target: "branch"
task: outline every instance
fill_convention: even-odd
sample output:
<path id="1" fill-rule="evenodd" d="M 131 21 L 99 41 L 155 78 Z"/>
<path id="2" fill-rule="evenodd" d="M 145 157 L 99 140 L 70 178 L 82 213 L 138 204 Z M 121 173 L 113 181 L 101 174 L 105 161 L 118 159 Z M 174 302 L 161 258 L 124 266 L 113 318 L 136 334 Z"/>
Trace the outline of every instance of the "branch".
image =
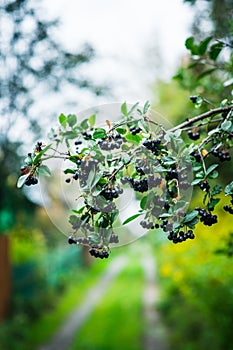
<path id="1" fill-rule="evenodd" d="M 213 109 L 200 115 L 194 117 L 180 124 L 169 130 L 169 132 L 173 132 L 179 129 L 183 129 L 184 128 L 192 125 L 197 122 L 205 119 L 212 116 L 225 112 L 229 112 L 233 109 L 233 105 L 230 105 L 230 106 L 219 108 Z"/>

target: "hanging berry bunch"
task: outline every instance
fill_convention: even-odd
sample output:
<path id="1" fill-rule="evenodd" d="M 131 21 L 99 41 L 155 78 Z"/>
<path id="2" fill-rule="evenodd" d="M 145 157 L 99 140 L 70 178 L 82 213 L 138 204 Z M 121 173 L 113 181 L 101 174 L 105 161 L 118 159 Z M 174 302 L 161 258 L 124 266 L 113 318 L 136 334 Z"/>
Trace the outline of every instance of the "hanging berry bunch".
<path id="1" fill-rule="evenodd" d="M 112 124 L 108 119 L 104 127 L 96 127 L 96 114 L 92 115 L 88 118 L 79 121 L 75 115 L 60 115 L 59 120 L 60 127 L 56 133 L 53 128 L 50 134 L 51 144 L 45 145 L 38 141 L 32 153 L 29 153 L 21 170 L 21 175 L 18 181 L 18 186 L 36 184 L 40 175 L 50 176 L 50 171 L 45 162 L 50 159 L 63 159 L 69 162 L 69 166 L 64 170 L 66 187 L 74 183 L 82 203 L 76 208 L 72 208 L 73 213 L 69 216 L 70 230 L 68 242 L 74 244 L 88 245 L 91 256 L 103 259 L 108 257 L 110 252 L 110 246 L 121 243 L 120 238 L 116 232 L 116 226 L 120 223 L 119 208 L 121 201 L 127 191 L 132 191 L 140 204 L 140 209 L 120 224 L 125 226 L 132 221 L 139 219 L 139 225 L 146 230 L 158 230 L 166 235 L 169 240 L 176 244 L 189 240 L 193 240 L 195 236 L 193 231 L 198 222 L 208 226 L 214 225 L 218 220 L 214 210 L 220 199 L 219 195 L 224 189 L 217 183 L 219 163 L 225 160 L 231 161 L 230 151 L 232 147 L 233 125 L 233 118 L 232 105 L 228 104 L 224 107 L 214 109 L 188 120 L 177 126 L 167 130 L 159 123 L 151 118 L 149 104 L 147 101 L 143 107 L 139 108 L 137 103 L 130 108 L 124 102 L 121 107 L 121 115 L 118 121 Z M 192 190 L 195 185 L 203 196 L 203 205 L 197 208 L 189 208 Z M 233 182 L 225 187 L 225 194 L 233 198 Z M 185 144 L 181 138 L 187 133 L 191 141 Z M 229 205 L 223 208 L 232 215 L 233 207 Z M 65 145 L 66 151 L 60 152 L 60 145 Z M 204 129 L 205 120 L 208 120 L 208 128 Z"/>

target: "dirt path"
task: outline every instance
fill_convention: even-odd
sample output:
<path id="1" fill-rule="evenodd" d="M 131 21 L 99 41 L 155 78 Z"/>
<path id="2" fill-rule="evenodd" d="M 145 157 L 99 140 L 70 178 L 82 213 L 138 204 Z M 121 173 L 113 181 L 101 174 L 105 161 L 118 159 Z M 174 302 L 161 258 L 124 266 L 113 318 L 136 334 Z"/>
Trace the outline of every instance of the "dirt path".
<path id="1" fill-rule="evenodd" d="M 88 291 L 86 297 L 81 306 L 78 306 L 67 319 L 59 330 L 55 333 L 53 337 L 49 343 L 40 347 L 38 350 L 68 350 L 73 340 L 81 326 L 85 323 L 95 307 L 101 299 L 111 283 L 121 271 L 125 266 L 127 262 L 127 258 L 120 256 L 113 260 L 100 278 L 98 283 L 92 288 Z"/>
<path id="2" fill-rule="evenodd" d="M 159 299 L 159 293 L 156 278 L 156 263 L 154 258 L 150 251 L 149 246 L 144 253 L 142 260 L 142 266 L 144 270 L 145 278 L 145 287 L 143 295 L 144 315 L 144 329 L 143 350 L 164 350 L 167 348 L 165 342 L 165 337 L 164 330 L 161 324 L 158 313 L 155 306 Z"/>

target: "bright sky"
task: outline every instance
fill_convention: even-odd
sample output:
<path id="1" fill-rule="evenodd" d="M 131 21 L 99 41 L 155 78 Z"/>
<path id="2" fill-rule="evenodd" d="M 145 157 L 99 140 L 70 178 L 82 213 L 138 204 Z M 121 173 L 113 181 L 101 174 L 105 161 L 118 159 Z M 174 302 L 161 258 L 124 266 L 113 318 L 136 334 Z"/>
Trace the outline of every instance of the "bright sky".
<path id="1" fill-rule="evenodd" d="M 181 0 L 97 0 L 44 0 L 43 5 L 49 15 L 59 17 L 61 21 L 60 29 L 56 31 L 56 35 L 70 50 L 79 48 L 82 43 L 88 41 L 96 50 L 98 58 L 92 65 L 88 65 L 83 71 L 99 81 L 111 81 L 115 86 L 113 99 L 118 101 L 127 100 L 131 102 L 139 100 L 143 101 L 149 97 L 148 83 L 159 77 L 168 78 L 174 73 L 175 68 L 185 51 L 184 42 L 190 32 L 189 26 L 192 22 L 192 13 L 190 7 Z"/>

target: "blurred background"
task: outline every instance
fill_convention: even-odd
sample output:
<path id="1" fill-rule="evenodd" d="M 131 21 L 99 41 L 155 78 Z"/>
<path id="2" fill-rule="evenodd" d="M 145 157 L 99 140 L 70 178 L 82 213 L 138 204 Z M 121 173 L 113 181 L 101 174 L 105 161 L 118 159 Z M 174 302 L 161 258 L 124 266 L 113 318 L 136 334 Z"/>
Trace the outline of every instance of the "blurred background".
<path id="1" fill-rule="evenodd" d="M 113 250 L 108 261 L 92 261 L 84 249 L 66 245 L 67 238 L 52 223 L 40 201 L 37 188 L 16 190 L 16 183 L 24 157 L 38 140 L 46 141 L 45 135 L 56 122 L 60 113 L 75 113 L 93 106 L 111 102 L 143 102 L 149 98 L 153 107 L 174 125 L 193 112 L 193 107 L 189 100 L 189 95 L 201 93 L 214 102 L 226 96 L 221 71 L 195 80 L 195 72 L 186 69 L 190 59 L 184 44 L 186 38 L 193 34 L 198 41 L 211 34 L 218 38 L 232 40 L 233 25 L 232 14 L 232 0 L 181 0 L 109 1 L 49 0 L 45 1 L 27 0 L 2 0 L 0 4 L 0 33 L 1 37 L 0 56 L 0 228 L 0 349 L 6 350 L 14 348 L 18 350 L 50 349 L 60 333 L 60 329 L 75 310 L 78 314 L 84 305 L 89 311 L 81 323 L 68 336 L 70 340 L 56 348 L 61 350 L 108 349 L 173 349 L 177 350 L 232 349 L 233 303 L 233 272 L 231 257 L 233 253 L 233 233 L 231 216 L 218 207 L 219 222 L 213 229 L 198 225 L 195 242 L 186 242 L 178 246 L 171 245 L 153 231 L 133 244 Z M 63 215 L 63 204 L 55 201 L 50 188 L 45 189 L 58 217 Z M 232 181 L 232 168 L 223 164 L 222 183 Z M 91 289 L 100 296 L 96 305 L 88 299 Z M 194 193 L 193 204 L 198 203 L 199 193 Z M 116 265 L 121 267 L 116 273 Z"/>

